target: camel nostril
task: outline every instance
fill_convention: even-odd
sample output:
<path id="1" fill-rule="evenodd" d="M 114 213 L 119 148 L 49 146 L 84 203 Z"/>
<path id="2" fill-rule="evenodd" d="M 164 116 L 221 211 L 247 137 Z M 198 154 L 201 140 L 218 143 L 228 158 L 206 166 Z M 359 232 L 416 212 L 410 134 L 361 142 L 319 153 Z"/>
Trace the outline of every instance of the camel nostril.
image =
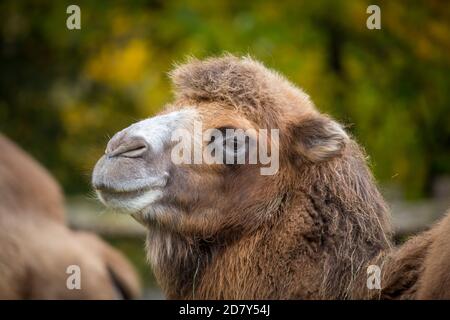
<path id="1" fill-rule="evenodd" d="M 147 143 L 142 139 L 136 139 L 120 144 L 119 146 L 110 152 L 109 152 L 108 156 L 109 158 L 116 157 L 123 157 L 134 158 L 142 156 L 143 154 L 147 152 L 149 148 Z"/>

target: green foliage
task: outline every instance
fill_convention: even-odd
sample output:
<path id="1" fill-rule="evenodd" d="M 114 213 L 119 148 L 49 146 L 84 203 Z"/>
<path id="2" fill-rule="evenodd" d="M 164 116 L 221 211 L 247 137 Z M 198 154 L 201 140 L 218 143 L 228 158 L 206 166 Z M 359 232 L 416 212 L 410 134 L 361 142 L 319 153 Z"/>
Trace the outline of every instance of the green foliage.
<path id="1" fill-rule="evenodd" d="M 69 31 L 65 26 L 67 1 L 7 1 L 0 3 L 0 68 L 0 129 L 32 153 L 56 175 L 68 192 L 87 192 L 90 170 L 102 151 L 110 135 L 138 119 L 155 114 L 170 98 L 170 83 L 166 75 L 174 62 L 181 61 L 188 55 L 203 57 L 228 51 L 237 54 L 249 54 L 278 70 L 307 91 L 320 109 L 331 114 L 348 125 L 350 130 L 366 149 L 378 179 L 385 183 L 401 185 L 409 197 L 426 196 L 433 178 L 450 172 L 450 5 L 440 1 L 381 2 L 382 30 L 367 30 L 366 23 L 368 1 L 196 1 L 80 1 L 82 30 Z"/>

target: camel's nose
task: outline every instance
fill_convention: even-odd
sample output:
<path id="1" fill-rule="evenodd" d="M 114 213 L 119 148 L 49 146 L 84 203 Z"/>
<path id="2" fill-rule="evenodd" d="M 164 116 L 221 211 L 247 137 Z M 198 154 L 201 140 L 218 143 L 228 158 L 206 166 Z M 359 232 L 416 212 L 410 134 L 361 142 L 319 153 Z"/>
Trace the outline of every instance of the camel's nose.
<path id="1" fill-rule="evenodd" d="M 122 157 L 133 158 L 141 157 L 150 150 L 149 146 L 147 142 L 143 138 L 139 137 L 134 137 L 126 135 L 115 135 L 109 142 L 107 148 L 105 152 L 108 158 L 118 157 Z"/>

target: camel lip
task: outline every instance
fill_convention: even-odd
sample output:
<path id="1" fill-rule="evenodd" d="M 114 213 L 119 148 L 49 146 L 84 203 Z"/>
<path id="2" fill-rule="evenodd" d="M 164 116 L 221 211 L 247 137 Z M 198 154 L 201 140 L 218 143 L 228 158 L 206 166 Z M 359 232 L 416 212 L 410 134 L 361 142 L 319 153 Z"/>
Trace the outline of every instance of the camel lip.
<path id="1" fill-rule="evenodd" d="M 95 190 L 98 195 L 100 200 L 106 205 L 109 206 L 112 204 L 117 204 L 113 206 L 115 206 L 119 203 L 127 203 L 143 196 L 150 193 L 158 192 L 162 192 L 162 188 L 155 186 L 150 186 L 146 187 L 139 187 L 141 188 L 122 190 L 124 189 L 103 188 Z"/>
<path id="2" fill-rule="evenodd" d="M 157 189 L 161 189 L 165 187 L 168 181 L 166 174 L 164 177 L 151 177 L 131 180 L 129 181 L 116 181 L 118 182 L 109 181 L 103 177 L 100 179 L 94 179 L 92 185 L 95 191 L 111 195 L 116 195 L 137 194 Z"/>
<path id="3" fill-rule="evenodd" d="M 144 188 L 140 188 L 129 190 L 118 190 L 109 188 L 97 189 L 95 190 L 99 199 L 106 207 L 129 213 L 135 213 L 140 211 L 146 207 L 159 200 L 163 195 L 163 188 L 156 186 L 151 186 Z"/>
<path id="4" fill-rule="evenodd" d="M 117 188 L 109 186 L 104 185 L 94 186 L 95 191 L 100 192 L 103 194 L 114 195 L 120 196 L 123 195 L 133 194 L 137 194 L 152 190 L 158 188 L 154 186 L 145 186 L 134 188 Z"/>

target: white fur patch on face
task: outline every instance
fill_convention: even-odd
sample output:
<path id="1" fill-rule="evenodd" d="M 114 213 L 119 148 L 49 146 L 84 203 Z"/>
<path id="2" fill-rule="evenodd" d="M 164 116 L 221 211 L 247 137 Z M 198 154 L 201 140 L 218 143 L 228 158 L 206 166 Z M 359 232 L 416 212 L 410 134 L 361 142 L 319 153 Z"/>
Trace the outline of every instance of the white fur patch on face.
<path id="1" fill-rule="evenodd" d="M 158 153 L 163 151 L 164 145 L 168 140 L 169 142 L 173 131 L 179 129 L 189 129 L 193 124 L 195 120 L 199 118 L 198 112 L 193 108 L 186 108 L 181 110 L 153 117 L 136 123 L 123 130 L 131 136 L 140 137 L 144 138 L 149 145 L 150 145 L 154 152 Z"/>

